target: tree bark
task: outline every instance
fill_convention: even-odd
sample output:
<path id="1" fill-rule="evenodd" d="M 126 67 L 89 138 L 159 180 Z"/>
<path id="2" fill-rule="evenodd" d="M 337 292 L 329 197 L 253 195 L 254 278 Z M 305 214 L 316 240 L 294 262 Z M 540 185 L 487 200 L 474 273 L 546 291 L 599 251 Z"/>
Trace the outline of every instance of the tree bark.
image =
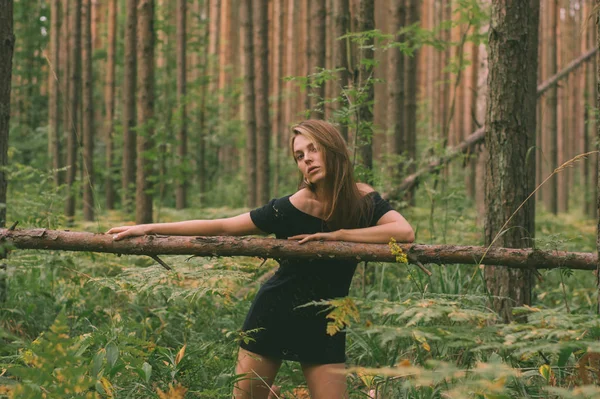
<path id="1" fill-rule="evenodd" d="M 114 153 L 113 135 L 114 127 L 115 93 L 115 68 L 116 64 L 115 60 L 117 21 L 117 0 L 109 0 L 108 9 L 107 40 L 108 45 L 107 52 L 105 86 L 105 141 L 105 174 L 105 200 L 107 209 L 114 209 L 115 201 L 114 178 Z"/>
<path id="2" fill-rule="evenodd" d="M 7 179 L 4 170 L 8 163 L 8 147 L 10 112 L 10 108 L 12 68 L 12 61 L 15 44 L 15 37 L 13 31 L 13 0 L 4 1 L 3 7 L 0 7 L 0 204 L 4 205 L 0 207 L 0 227 L 4 227 L 6 222 Z"/>
<path id="3" fill-rule="evenodd" d="M 94 221 L 93 165 L 94 131 L 93 89 L 92 62 L 92 26 L 91 9 L 92 5 L 91 0 L 84 0 L 83 15 L 83 38 L 82 65 L 82 94 L 83 100 L 82 104 L 83 110 L 82 116 L 83 148 L 83 212 L 84 220 L 89 221 Z"/>
<path id="4" fill-rule="evenodd" d="M 425 175 L 438 171 L 440 167 L 468 151 L 470 147 L 483 142 L 485 138 L 485 131 L 483 126 L 472 133 L 462 142 L 456 146 L 450 148 L 446 151 L 447 155 L 429 163 L 427 166 L 408 176 L 394 189 L 384 195 L 387 198 L 399 198 L 403 192 L 410 189 L 419 183 L 422 178 Z M 546 91 L 551 87 L 559 82 L 560 78 L 564 78 L 570 72 L 574 70 L 585 62 L 589 60 L 598 52 L 598 48 L 596 47 L 572 62 L 557 74 L 537 86 L 537 97 L 541 96 Z"/>
<path id="5" fill-rule="evenodd" d="M 10 120 L 12 65 L 12 61 L 15 44 L 15 36 L 13 32 L 13 0 L 6 0 L 0 10 L 0 202 L 3 206 L 0 207 L 0 227 L 4 227 L 6 223 L 7 181 L 5 172 L 5 168 L 8 164 L 8 149 Z M 6 264 L 0 264 L 0 303 L 5 303 L 7 296 Z M 0 257 L 5 258 L 3 253 Z"/>
<path id="6" fill-rule="evenodd" d="M 152 173 L 152 167 L 153 163 L 147 154 L 153 147 L 154 89 L 154 0 L 140 0 L 138 7 L 137 33 L 138 37 L 137 47 L 138 69 L 137 127 L 138 125 L 137 138 L 136 205 L 136 224 L 152 223 L 152 195 L 150 191 L 152 187 L 149 179 Z"/>
<path id="7" fill-rule="evenodd" d="M 350 11 L 349 0 L 334 0 L 333 13 L 335 21 L 334 28 L 335 43 L 334 52 L 334 68 L 340 69 L 339 76 L 339 85 L 343 91 L 348 85 L 350 77 L 349 68 L 348 39 L 339 39 L 343 36 L 350 32 Z M 348 140 L 348 122 L 342 117 L 342 122 L 339 127 L 340 132 L 346 141 Z M 338 112 L 347 104 L 346 99 L 342 99 L 335 104 Z M 342 92 L 336 95 L 342 96 Z"/>
<path id="8" fill-rule="evenodd" d="M 256 135 L 256 114 L 255 103 L 254 80 L 255 80 L 254 67 L 253 28 L 253 13 L 252 0 L 242 0 L 241 9 L 242 26 L 244 45 L 244 58 L 243 62 L 244 70 L 244 113 L 246 133 L 246 175 L 247 183 L 246 205 L 251 208 L 257 206 L 257 196 L 256 175 L 257 160 Z"/>
<path id="9" fill-rule="evenodd" d="M 59 172 L 60 166 L 60 140 L 59 142 L 60 120 L 59 115 L 60 107 L 59 82 L 58 77 L 60 73 L 60 25 L 60 6 L 61 0 L 51 0 L 51 6 L 50 48 L 50 55 L 51 59 L 50 64 L 48 82 L 49 99 L 48 104 L 49 108 L 48 113 L 49 117 L 48 140 L 48 153 L 50 161 L 49 166 L 53 171 L 54 183 L 56 188 L 60 185 Z"/>
<path id="10" fill-rule="evenodd" d="M 122 205 L 125 212 L 130 213 L 133 209 L 133 202 L 136 171 L 136 135 L 135 130 L 136 112 L 136 80 L 137 60 L 136 56 L 137 40 L 136 32 L 137 28 L 137 0 L 126 0 L 126 15 L 124 53 L 125 58 L 124 63 L 123 90 L 123 147 L 122 170 Z"/>
<path id="11" fill-rule="evenodd" d="M 415 49 L 411 57 L 408 57 L 406 61 L 406 87 L 404 119 L 405 117 L 404 133 L 408 166 L 407 173 L 414 173 L 415 169 L 416 151 L 417 110 L 418 56 L 419 51 L 417 50 L 418 44 L 415 38 L 411 36 L 411 43 Z M 408 0 L 407 25 L 412 25 L 418 23 L 420 18 L 419 13 L 419 0 Z M 409 204 L 415 205 L 415 189 L 409 190 L 406 197 Z"/>
<path id="12" fill-rule="evenodd" d="M 187 187 L 188 183 L 187 174 L 187 122 L 186 87 L 187 83 L 186 78 L 186 20 L 187 10 L 186 8 L 187 0 L 178 0 L 177 3 L 177 58 L 177 95 L 180 119 L 178 134 L 177 152 L 178 174 L 176 193 L 176 209 L 183 209 L 187 207 Z"/>
<path id="13" fill-rule="evenodd" d="M 374 100 L 374 86 L 372 80 L 372 76 L 373 70 L 371 65 L 374 58 L 374 40 L 371 38 L 364 41 L 361 51 L 361 61 L 359 69 L 359 81 L 360 89 L 364 91 L 362 102 L 359 106 L 358 113 L 358 143 L 360 158 L 360 163 L 364 169 L 364 176 L 363 180 L 367 183 L 371 184 L 373 179 L 372 173 L 373 163 L 373 158 L 372 141 L 374 132 L 373 127 L 373 115 L 372 108 Z M 367 32 L 374 30 L 374 0 L 360 0 L 360 32 Z"/>
<path id="14" fill-rule="evenodd" d="M 312 73 L 316 73 L 318 68 L 325 68 L 326 51 L 325 47 L 326 43 L 326 2 L 323 0 L 313 0 L 310 7 L 311 13 L 311 41 L 310 46 L 312 47 L 311 52 L 312 60 L 311 65 L 312 69 Z M 323 119 L 323 109 L 317 109 L 318 105 L 325 97 L 325 82 L 313 90 L 314 97 L 311 102 L 311 118 L 316 119 Z"/>
<path id="15" fill-rule="evenodd" d="M 61 143 L 60 166 L 65 167 L 66 157 L 64 146 L 66 145 L 66 138 L 68 137 L 72 122 L 70 118 L 69 103 L 69 95 L 70 91 L 69 87 L 70 65 L 70 45 L 69 41 L 70 33 L 70 15 L 73 11 L 69 11 L 69 0 L 61 0 L 62 10 L 61 42 L 60 55 L 60 84 L 62 95 L 62 113 L 61 117 L 62 121 L 62 125 L 60 143 Z M 66 174 L 63 169 L 58 174 L 58 180 L 61 185 L 66 181 Z"/>
<path id="16" fill-rule="evenodd" d="M 82 0 L 74 0 L 74 4 L 71 10 L 70 37 L 70 61 L 71 65 L 69 69 L 70 76 L 69 91 L 69 118 L 70 122 L 68 131 L 67 144 L 67 177 L 66 181 L 68 193 L 65 208 L 65 214 L 68 224 L 72 224 L 75 213 L 75 198 L 76 194 L 74 186 L 77 170 L 77 156 L 78 150 L 77 131 L 79 124 L 79 107 L 81 99 L 81 10 Z"/>
<path id="17" fill-rule="evenodd" d="M 404 114 L 405 110 L 405 92 L 404 88 L 405 84 L 405 57 L 402 51 L 397 47 L 389 49 L 389 76 L 387 122 L 390 137 L 392 152 L 396 157 L 405 157 L 406 153 L 405 136 L 403 127 L 405 120 Z M 403 35 L 396 34 L 400 29 L 405 27 L 406 23 L 406 13 L 405 0 L 390 2 L 391 29 L 391 33 L 395 35 L 395 43 L 400 44 L 404 39 Z M 406 163 L 394 160 L 392 163 L 392 175 L 404 176 Z"/>
<path id="18" fill-rule="evenodd" d="M 489 39 L 489 67 L 488 88 L 489 96 L 486 120 L 486 146 L 489 152 L 486 171 L 486 195 L 485 244 L 505 247 L 520 248 L 532 246 L 535 228 L 535 201 L 529 201 L 506 223 L 520 204 L 524 202 L 535 186 L 535 156 L 528 156 L 529 150 L 535 146 L 535 117 L 538 31 L 539 15 L 539 0 L 505 2 L 501 0 L 493 0 Z M 531 304 L 532 275 L 528 270 L 517 271 L 494 267 L 485 268 L 485 277 L 488 290 L 493 297 L 492 304 L 494 310 L 507 322 L 512 321 L 512 307 Z"/>
<path id="19" fill-rule="evenodd" d="M 543 141 L 545 144 L 543 151 L 546 156 L 546 161 L 541 165 L 546 165 L 542 176 L 547 176 L 557 167 L 558 157 L 558 152 L 557 143 L 558 137 L 557 122 L 558 124 L 557 94 L 558 90 L 556 86 L 552 86 L 546 98 L 544 116 L 546 123 L 543 127 L 542 134 L 546 137 Z M 557 37 L 558 9 L 558 0 L 552 0 L 548 2 L 549 33 L 548 37 L 549 41 L 545 50 L 546 54 L 546 58 L 545 62 L 548 75 L 552 75 L 556 74 L 557 68 Z M 548 211 L 556 214 L 558 211 L 558 192 L 557 177 L 555 176 L 543 186 L 544 193 L 543 197 L 545 205 Z"/>
<path id="20" fill-rule="evenodd" d="M 270 147 L 270 134 L 269 103 L 268 99 L 269 93 L 269 70 L 268 66 L 269 56 L 268 29 L 268 0 L 254 0 L 257 26 L 255 28 L 257 31 L 257 41 L 255 47 L 255 55 L 257 59 L 256 82 L 256 109 L 257 133 L 257 203 L 263 204 L 268 202 L 270 195 L 270 165 L 269 161 Z M 250 185 L 254 182 L 248 182 Z"/>
<path id="21" fill-rule="evenodd" d="M 396 255 L 392 254 L 389 245 L 325 241 L 299 244 L 295 241 L 266 238 L 214 236 L 209 237 L 161 236 L 143 236 L 114 241 L 111 235 L 42 229 L 16 230 L 0 229 L 0 239 L 19 249 L 59 250 L 139 255 L 251 256 L 279 259 L 291 258 L 302 259 L 330 259 L 356 261 L 396 262 Z M 543 251 L 534 249 L 492 248 L 471 246 L 405 244 L 397 244 L 408 257 L 409 263 L 418 262 L 425 264 L 472 264 L 495 265 L 519 269 L 543 269 L 566 268 L 585 270 L 596 270 L 596 253 L 589 253 L 558 251 Z"/>

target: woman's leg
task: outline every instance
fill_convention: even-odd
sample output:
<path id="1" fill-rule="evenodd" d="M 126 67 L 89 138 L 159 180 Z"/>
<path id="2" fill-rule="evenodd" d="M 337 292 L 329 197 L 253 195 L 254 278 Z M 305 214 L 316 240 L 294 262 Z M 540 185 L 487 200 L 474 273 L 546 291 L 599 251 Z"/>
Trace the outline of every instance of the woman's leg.
<path id="1" fill-rule="evenodd" d="M 312 399 L 347 399 L 348 397 L 345 367 L 344 363 L 337 363 L 333 364 L 302 364 L 302 368 Z"/>
<path id="2" fill-rule="evenodd" d="M 276 375 L 281 365 L 281 360 L 271 359 L 248 351 L 240 347 L 238 354 L 238 359 L 236 367 L 236 373 L 239 379 L 234 385 L 233 394 L 233 399 L 267 399 Z"/>

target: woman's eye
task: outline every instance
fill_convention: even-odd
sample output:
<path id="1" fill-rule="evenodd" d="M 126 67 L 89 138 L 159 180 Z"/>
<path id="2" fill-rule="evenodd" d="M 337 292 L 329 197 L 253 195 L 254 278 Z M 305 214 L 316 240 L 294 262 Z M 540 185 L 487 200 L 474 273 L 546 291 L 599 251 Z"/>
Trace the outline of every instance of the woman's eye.
<path id="1" fill-rule="evenodd" d="M 298 160 L 301 160 L 303 157 L 303 155 L 299 155 L 295 158 Z"/>

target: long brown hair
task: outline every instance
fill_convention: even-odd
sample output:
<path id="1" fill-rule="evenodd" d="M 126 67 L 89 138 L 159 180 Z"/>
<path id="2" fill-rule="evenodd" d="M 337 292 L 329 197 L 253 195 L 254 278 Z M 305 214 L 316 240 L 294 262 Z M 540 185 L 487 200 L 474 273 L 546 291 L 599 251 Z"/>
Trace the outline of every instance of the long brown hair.
<path id="1" fill-rule="evenodd" d="M 364 227 L 369 224 L 373 210 L 372 201 L 365 200 L 357 187 L 347 145 L 344 139 L 335 126 L 330 123 L 320 120 L 306 120 L 292 127 L 293 134 L 290 141 L 290 146 L 293 154 L 294 139 L 299 135 L 303 135 L 309 140 L 321 151 L 325 164 L 325 219 L 330 229 L 353 228 Z M 300 173 L 299 189 L 307 188 L 314 192 L 314 187 L 303 180 L 304 176 Z"/>

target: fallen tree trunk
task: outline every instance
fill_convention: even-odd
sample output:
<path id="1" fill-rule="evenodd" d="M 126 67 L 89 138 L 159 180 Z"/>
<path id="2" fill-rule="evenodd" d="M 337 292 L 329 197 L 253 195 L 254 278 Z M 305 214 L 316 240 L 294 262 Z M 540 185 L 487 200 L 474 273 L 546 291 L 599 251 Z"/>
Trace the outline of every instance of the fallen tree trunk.
<path id="1" fill-rule="evenodd" d="M 405 192 L 418 184 L 420 178 L 436 171 L 439 167 L 448 163 L 455 158 L 473 149 L 475 145 L 483 142 L 485 138 L 485 131 L 484 127 L 480 127 L 474 132 L 467 136 L 464 141 L 455 146 L 448 149 L 445 155 L 431 162 L 426 166 L 405 178 L 400 185 L 393 189 L 391 192 L 382 194 L 385 199 L 393 198 L 399 198 L 401 193 Z M 537 96 L 540 96 L 551 87 L 583 63 L 589 60 L 598 52 L 598 48 L 594 48 L 574 60 L 556 74 L 540 84 L 537 88 Z"/>
<path id="2" fill-rule="evenodd" d="M 164 255 L 231 256 L 252 256 L 264 258 L 329 259 L 386 262 L 396 262 L 396 258 L 387 244 L 368 244 L 330 241 L 299 244 L 295 241 L 249 237 L 223 237 L 145 236 L 113 241 L 111 235 L 41 229 L 19 230 L 0 229 L 0 238 L 4 243 L 20 249 L 63 250 L 151 256 Z M 410 262 L 442 264 L 474 264 L 499 265 L 516 268 L 552 269 L 562 267 L 573 269 L 596 270 L 596 255 L 591 253 L 582 253 L 559 251 L 546 251 L 527 249 L 490 248 L 486 255 L 486 247 L 443 245 L 397 244 L 409 258 Z"/>

